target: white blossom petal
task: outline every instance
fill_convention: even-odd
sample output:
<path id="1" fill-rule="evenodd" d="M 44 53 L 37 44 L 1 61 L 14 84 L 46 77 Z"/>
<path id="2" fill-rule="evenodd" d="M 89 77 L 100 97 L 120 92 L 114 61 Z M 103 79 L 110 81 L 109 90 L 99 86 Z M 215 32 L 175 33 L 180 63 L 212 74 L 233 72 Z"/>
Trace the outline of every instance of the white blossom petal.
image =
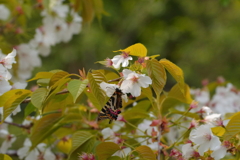
<path id="1" fill-rule="evenodd" d="M 10 14 L 10 11 L 9 10 L 5 5 L 1 4 L 0 7 L 0 20 L 7 20 Z"/>

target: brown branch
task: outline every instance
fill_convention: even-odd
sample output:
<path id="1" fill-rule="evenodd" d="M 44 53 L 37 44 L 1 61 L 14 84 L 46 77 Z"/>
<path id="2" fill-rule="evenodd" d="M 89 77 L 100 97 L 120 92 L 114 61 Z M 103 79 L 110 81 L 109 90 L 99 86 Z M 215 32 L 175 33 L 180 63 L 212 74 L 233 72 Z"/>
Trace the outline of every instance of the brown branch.
<path id="1" fill-rule="evenodd" d="M 32 123 L 29 125 L 24 125 L 11 122 L 4 121 L 5 124 L 7 124 L 15 126 L 20 128 L 29 129 L 33 126 L 33 123 Z"/>

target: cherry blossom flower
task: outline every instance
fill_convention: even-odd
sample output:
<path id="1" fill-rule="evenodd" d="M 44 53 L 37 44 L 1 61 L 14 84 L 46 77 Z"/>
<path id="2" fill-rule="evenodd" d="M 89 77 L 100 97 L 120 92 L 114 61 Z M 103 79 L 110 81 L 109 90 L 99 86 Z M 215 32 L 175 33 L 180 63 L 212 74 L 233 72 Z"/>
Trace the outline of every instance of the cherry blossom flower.
<path id="1" fill-rule="evenodd" d="M 41 60 L 38 55 L 39 51 L 32 47 L 31 46 L 30 44 L 22 44 L 16 47 L 18 54 L 19 62 L 18 60 L 19 66 L 18 74 L 19 78 L 24 79 L 30 78 L 31 74 L 31 70 L 32 71 L 34 67 L 38 67 L 41 66 Z"/>
<path id="2" fill-rule="evenodd" d="M 95 160 L 95 156 L 92 154 L 84 153 L 84 152 L 79 156 L 79 160 Z"/>
<path id="3" fill-rule="evenodd" d="M 202 115 L 203 118 L 207 116 L 212 114 L 213 112 L 209 107 L 205 106 L 204 106 L 199 110 L 201 111 L 197 111 Z"/>
<path id="4" fill-rule="evenodd" d="M 123 141 L 125 141 L 118 136 L 121 135 L 117 133 L 112 129 L 108 127 L 108 128 L 103 129 L 102 131 L 103 139 L 108 142 L 113 142 L 117 144 L 122 144 Z"/>
<path id="5" fill-rule="evenodd" d="M 100 85 L 101 89 L 104 90 L 107 96 L 110 97 L 112 96 L 116 89 L 117 88 L 119 88 L 119 86 L 115 84 L 111 84 L 103 82 L 101 82 Z M 122 96 L 122 100 L 123 98 L 126 103 L 128 100 L 127 96 L 128 95 L 124 94 Z"/>
<path id="6" fill-rule="evenodd" d="M 204 119 L 206 123 L 210 124 L 214 127 L 215 126 L 223 126 L 223 121 L 221 117 L 221 114 L 210 114 L 212 115 L 207 115 Z"/>
<path id="7" fill-rule="evenodd" d="M 206 124 L 207 125 L 202 125 L 192 130 L 190 133 L 189 139 L 196 144 L 196 148 L 198 148 L 198 151 L 201 156 L 203 156 L 204 152 L 208 151 L 209 149 L 211 150 L 215 150 L 221 143 L 218 137 L 214 135 L 213 134 L 210 126 Z"/>
<path id="8" fill-rule="evenodd" d="M 111 84 L 103 82 L 101 82 L 100 85 L 101 89 L 105 91 L 107 96 L 110 97 L 112 96 L 115 91 L 116 88 L 119 88 L 119 86 L 115 84 Z"/>
<path id="9" fill-rule="evenodd" d="M 0 95 L 1 95 L 10 90 L 12 87 L 9 82 L 4 79 L 0 79 Z"/>
<path id="10" fill-rule="evenodd" d="M 225 156 L 227 152 L 227 148 L 226 147 L 222 145 L 223 146 L 217 146 L 217 148 L 215 148 L 215 150 L 211 153 L 211 157 L 215 158 L 213 159 L 215 160 L 219 160 Z"/>
<path id="11" fill-rule="evenodd" d="M 123 51 L 121 55 L 117 55 L 113 57 L 112 61 L 113 63 L 113 67 L 117 69 L 120 68 L 121 63 L 122 63 L 122 67 L 127 67 L 129 64 L 129 60 L 133 60 L 132 59 L 131 55 L 130 57 L 128 53 L 124 52 Z"/>
<path id="12" fill-rule="evenodd" d="M 0 80 L 6 80 L 6 81 L 11 79 L 12 76 L 11 75 L 7 69 L 1 64 L 0 65 Z"/>
<path id="13" fill-rule="evenodd" d="M 7 152 L 8 148 L 10 148 L 12 145 L 14 141 L 15 143 L 16 138 L 13 134 L 9 134 L 7 130 L 2 130 L 4 129 L 0 130 L 0 137 L 5 139 L 2 144 L 0 148 L 0 153 L 6 154 L 5 153 Z"/>
<path id="14" fill-rule="evenodd" d="M 10 14 L 10 11 L 9 10 L 5 5 L 1 4 L 0 7 L 0 20 L 7 20 Z"/>
<path id="15" fill-rule="evenodd" d="M 34 149 L 30 151 L 30 149 L 32 145 L 31 141 L 27 138 L 24 142 L 24 146 L 17 151 L 17 153 L 20 159 L 23 159 L 25 156 L 25 160 L 36 160 L 40 159 L 49 160 L 53 160 L 57 157 L 51 152 L 50 148 L 46 148 L 46 144 L 42 143 L 41 143 Z"/>
<path id="16" fill-rule="evenodd" d="M 5 67 L 8 69 L 11 69 L 12 68 L 12 64 L 15 63 L 16 63 L 15 58 L 16 54 L 16 50 L 14 49 L 13 48 L 12 52 L 7 55 L 3 55 L 1 52 L 1 49 L 0 52 L 0 63 Z"/>
<path id="17" fill-rule="evenodd" d="M 141 87 L 146 88 L 151 84 L 152 84 L 152 79 L 151 81 L 150 77 L 149 77 L 144 74 L 139 74 L 134 71 L 128 70 L 129 69 L 124 69 L 122 73 L 123 73 L 123 77 L 124 79 L 121 85 L 120 89 L 122 89 L 123 93 L 130 93 L 135 97 L 140 96 L 141 92 Z"/>
<path id="18" fill-rule="evenodd" d="M 67 30 L 66 28 L 65 33 L 63 39 L 62 39 L 65 43 L 70 41 L 73 35 L 77 34 L 81 31 L 82 23 L 81 25 L 82 19 L 77 13 L 72 10 L 70 13 L 70 14 L 72 17 L 72 21 L 68 23 Z"/>
<path id="19" fill-rule="evenodd" d="M 194 153 L 195 150 L 192 148 L 192 144 L 190 143 L 186 143 L 188 144 L 184 144 L 182 147 L 182 154 L 185 159 L 188 159 L 192 157 Z"/>
<path id="20" fill-rule="evenodd" d="M 194 99 L 202 105 L 206 105 L 209 101 L 210 99 L 210 95 L 209 91 L 205 89 L 204 90 L 198 89 L 194 89 L 196 90 L 191 89 L 190 92 L 191 90 L 191 95 L 192 93 L 195 97 Z"/>

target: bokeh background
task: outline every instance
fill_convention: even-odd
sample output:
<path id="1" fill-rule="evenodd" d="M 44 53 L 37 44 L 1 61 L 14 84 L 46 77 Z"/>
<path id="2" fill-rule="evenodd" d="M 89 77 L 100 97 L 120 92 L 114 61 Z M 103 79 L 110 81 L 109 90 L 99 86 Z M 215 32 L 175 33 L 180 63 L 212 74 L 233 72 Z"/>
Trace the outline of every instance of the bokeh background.
<path id="1" fill-rule="evenodd" d="M 90 24 L 84 24 L 81 33 L 73 38 L 71 42 L 59 44 L 52 48 L 52 52 L 49 57 L 43 58 L 43 67 L 35 69 L 35 73 L 39 71 L 48 71 L 54 69 L 61 69 L 73 73 L 77 73 L 79 69 L 85 68 L 86 70 L 93 69 L 98 69 L 104 67 L 94 62 L 103 60 L 107 57 L 111 58 L 117 53 L 111 52 L 119 49 L 123 49 L 135 43 L 142 43 L 148 48 L 148 55 L 153 55 L 160 54 L 160 58 L 167 58 L 183 69 L 185 76 L 186 83 L 193 87 L 200 87 L 202 80 L 206 78 L 213 82 L 218 76 L 222 76 L 227 80 L 240 88 L 240 83 L 239 79 L 240 75 L 240 1 L 214 0 L 135 0 L 129 1 L 125 0 L 103 0 L 104 4 L 104 8 L 107 13 L 100 21 L 96 19 Z M 169 83 L 174 83 L 171 78 Z"/>

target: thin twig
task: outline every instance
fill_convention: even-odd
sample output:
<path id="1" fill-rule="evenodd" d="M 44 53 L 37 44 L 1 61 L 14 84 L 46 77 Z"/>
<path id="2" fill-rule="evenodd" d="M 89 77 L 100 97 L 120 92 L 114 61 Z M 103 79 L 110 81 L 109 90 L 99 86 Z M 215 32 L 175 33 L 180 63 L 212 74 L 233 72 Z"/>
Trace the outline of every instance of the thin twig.
<path id="1" fill-rule="evenodd" d="M 111 82 L 119 81 L 119 80 L 123 78 L 121 77 L 111 80 L 109 80 L 108 83 Z"/>
<path id="2" fill-rule="evenodd" d="M 64 91 L 63 91 L 56 93 L 56 95 L 65 94 L 66 93 L 70 93 L 68 92 L 70 91 L 66 90 Z"/>
<path id="3" fill-rule="evenodd" d="M 159 135 L 157 136 L 158 144 L 158 160 L 162 159 L 161 158 L 161 149 L 160 145 L 161 141 L 160 138 L 161 140 L 161 131 L 162 133 L 161 128 L 160 126 L 159 129 L 160 127 L 159 131 Z"/>
<path id="4" fill-rule="evenodd" d="M 15 126 L 20 128 L 29 129 L 33 126 L 33 123 L 32 123 L 29 125 L 24 125 L 11 122 L 4 121 L 5 124 L 7 124 Z"/>

